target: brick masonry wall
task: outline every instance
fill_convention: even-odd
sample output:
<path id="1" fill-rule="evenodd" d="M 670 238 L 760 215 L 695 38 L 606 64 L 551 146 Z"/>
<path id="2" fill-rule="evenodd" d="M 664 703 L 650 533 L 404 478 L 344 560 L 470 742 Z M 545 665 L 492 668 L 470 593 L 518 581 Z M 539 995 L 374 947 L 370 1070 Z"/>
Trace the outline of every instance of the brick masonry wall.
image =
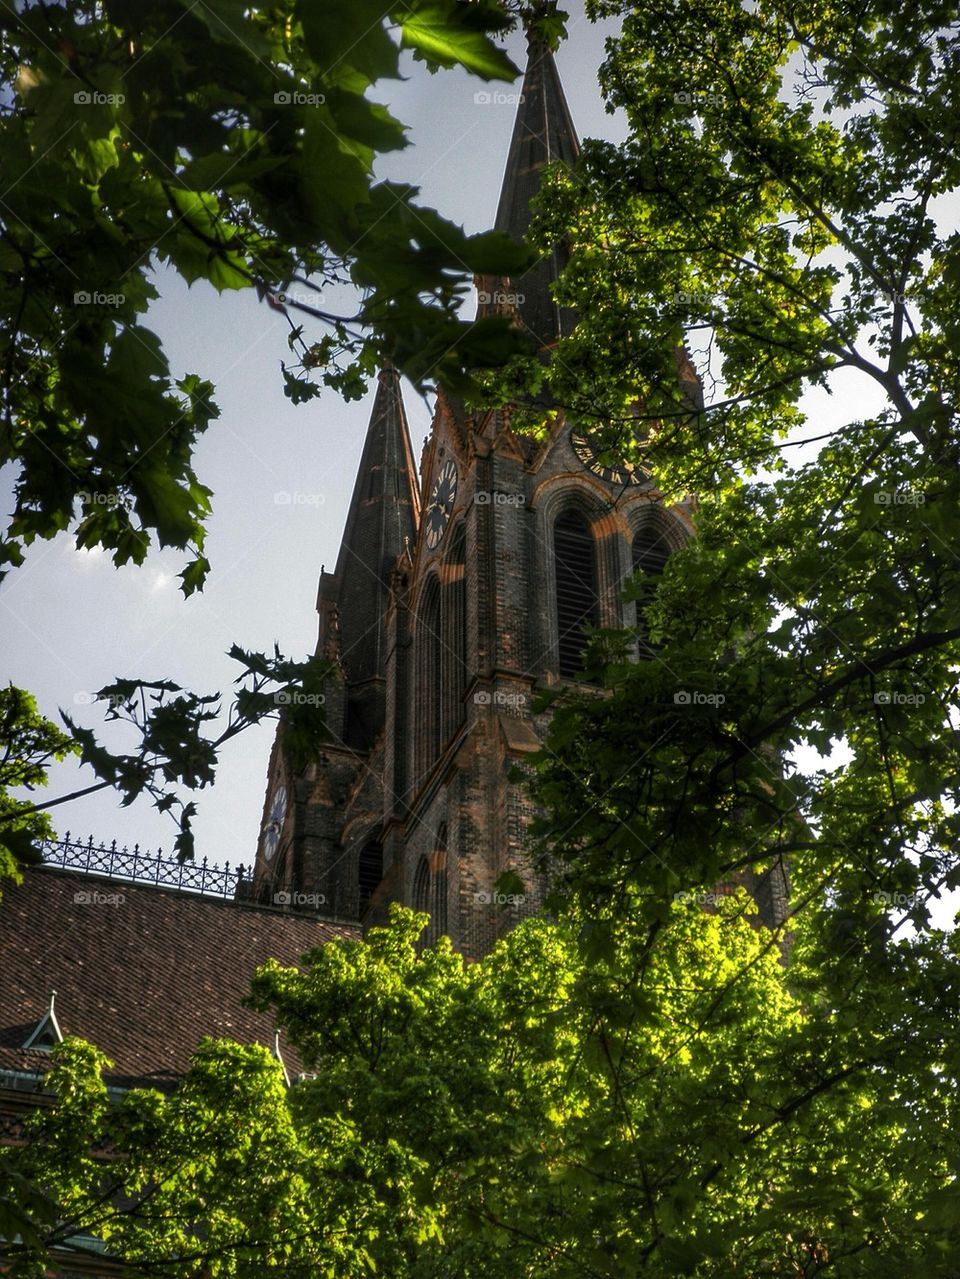
<path id="1" fill-rule="evenodd" d="M 454 423 L 444 405 L 435 417 L 433 438 L 425 450 L 424 492 L 429 492 L 435 471 L 452 456 L 461 476 L 454 511 L 444 538 L 432 553 L 421 543 L 394 574 L 385 623 L 385 694 L 380 737 L 367 753 L 328 752 L 298 784 L 300 872 L 304 888 L 325 896 L 330 914 L 356 920 L 359 904 L 357 866 L 361 849 L 374 837 L 383 845 L 385 879 L 365 923 L 384 922 L 390 898 L 414 905 L 417 868 L 423 858 L 440 874 L 439 833 L 446 826 L 447 925 L 454 947 L 477 959 L 522 917 L 542 910 L 547 881 L 531 867 L 528 830 L 536 813 L 527 789 L 507 776 L 515 765 L 524 763 L 542 738 L 549 716 L 531 714 L 535 687 L 556 682 L 552 526 L 558 512 L 573 502 L 587 515 L 594 532 L 603 623 L 625 625 L 633 618 L 617 597 L 630 566 L 633 529 L 653 515 L 650 495 L 639 488 L 613 491 L 582 466 L 563 432 L 533 465 L 493 414 L 471 432 L 469 423 Z M 424 760 L 432 699 L 446 696 L 447 728 L 451 717 L 449 691 L 439 687 L 451 658 L 445 653 L 442 669 L 425 665 L 419 643 L 417 610 L 430 575 L 444 581 L 444 558 L 458 524 L 465 532 L 466 675 L 462 722 L 434 759 Z M 774 875 L 753 886 L 766 919 L 781 917 L 786 901 L 786 878 Z M 525 883 L 523 902 L 497 901 L 495 884 L 504 870 L 515 870 Z M 658 506 L 656 518 L 672 520 L 671 540 L 678 545 L 689 535 L 685 511 L 666 513 Z M 339 718 L 342 699 L 333 698 L 330 707 Z"/>

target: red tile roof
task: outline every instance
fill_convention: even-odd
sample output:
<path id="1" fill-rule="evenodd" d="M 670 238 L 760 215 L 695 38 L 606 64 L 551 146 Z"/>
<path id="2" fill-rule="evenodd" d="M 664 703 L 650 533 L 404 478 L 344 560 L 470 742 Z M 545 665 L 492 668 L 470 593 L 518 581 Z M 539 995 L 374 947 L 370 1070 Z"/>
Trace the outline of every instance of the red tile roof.
<path id="1" fill-rule="evenodd" d="M 165 1085 L 183 1073 L 199 1040 L 206 1035 L 271 1046 L 274 1038 L 271 1018 L 240 1006 L 255 968 L 271 956 L 288 965 L 296 964 L 305 951 L 338 937 L 360 937 L 359 928 L 294 913 L 39 866 L 26 872 L 23 885 L 3 884 L 0 905 L 0 1069 L 34 1073 L 48 1068 L 50 1054 L 21 1047 L 48 1008 L 51 989 L 56 989 L 56 1014 L 64 1035 L 77 1035 L 99 1046 L 115 1063 L 106 1074 L 109 1083 Z M 280 1044 L 289 1071 L 300 1069 L 294 1054 Z"/>

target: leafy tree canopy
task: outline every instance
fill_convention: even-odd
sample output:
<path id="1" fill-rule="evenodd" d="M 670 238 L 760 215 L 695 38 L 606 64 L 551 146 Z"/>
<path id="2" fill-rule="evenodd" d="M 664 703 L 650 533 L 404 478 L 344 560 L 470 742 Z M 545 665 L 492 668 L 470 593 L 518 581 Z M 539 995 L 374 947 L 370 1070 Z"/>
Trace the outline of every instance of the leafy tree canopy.
<path id="1" fill-rule="evenodd" d="M 10 789 L 25 788 L 30 792 L 47 785 L 47 766 L 78 752 L 79 748 L 71 738 L 39 714 L 35 699 L 23 690 L 10 684 L 0 691 L 0 864 L 0 886 L 5 878 L 19 878 L 19 866 L 32 858 L 36 842 L 54 835 L 52 825 L 46 813 L 14 800 L 8 793 Z"/>
<path id="2" fill-rule="evenodd" d="M 411 378 L 466 385 L 468 369 L 506 354 L 512 340 L 500 322 L 462 323 L 455 316 L 473 272 L 521 264 L 526 252 L 494 232 L 470 236 L 415 200 L 416 189 L 374 180 L 376 157 L 407 145 L 403 125 L 366 94 L 379 81 L 398 77 L 402 47 L 434 69 L 461 65 L 481 78 L 512 79 L 517 70 L 493 41 L 513 20 L 495 1 L 420 0 L 394 5 L 293 0 L 264 8 L 239 2 L 134 4 L 25 3 L 0 14 L 3 79 L 16 88 L 0 110 L 0 165 L 5 179 L 0 229 L 0 309 L 4 330 L 0 461 L 18 464 L 17 507 L 3 542 L 1 563 L 19 564 L 23 546 L 72 526 L 79 503 L 78 545 L 108 547 L 117 563 L 142 562 L 152 541 L 190 550 L 183 590 L 197 590 L 207 570 L 202 537 L 211 495 L 190 466 L 193 443 L 217 415 L 212 386 L 197 373 L 174 382 L 161 342 L 141 321 L 156 292 L 153 268 L 162 263 L 189 283 L 206 280 L 218 290 L 249 289 L 290 317 L 293 364 L 285 372 L 288 394 L 298 401 L 318 393 L 310 370 L 348 395 L 359 396 L 378 359 L 389 354 Z M 319 300 L 324 284 L 350 281 L 362 292 L 356 315 L 334 315 Z"/>
<path id="3" fill-rule="evenodd" d="M 74 1040 L 55 1050 L 54 1104 L 29 1121 L 29 1141 L 13 1155 L 14 1171 L 41 1184 L 60 1203 L 60 1220 L 12 1252 L 20 1276 L 84 1234 L 98 1237 L 136 1273 L 223 1276 L 286 1275 L 533 1276 L 804 1275 L 827 1269 L 846 1275 L 950 1274 L 958 1227 L 942 1124 L 956 1106 L 956 1093 L 928 1094 L 929 1078 L 918 1073 L 909 1094 L 891 1094 L 882 1069 L 897 1051 L 889 1038 L 864 1033 L 855 1056 L 837 1055 L 820 1011 L 787 990 L 775 941 L 751 918 L 752 904 L 743 890 L 718 899 L 708 912 L 694 900 L 672 904 L 652 956 L 645 928 L 625 918 L 609 957 L 585 958 L 576 920 L 523 922 L 480 964 L 466 967 L 445 941 L 418 954 L 415 943 L 426 918 L 394 906 L 391 927 L 372 930 L 366 943 L 337 941 L 311 954 L 304 972 L 268 964 L 253 983 L 255 1005 L 272 1010 L 308 1068 L 289 1090 L 266 1048 L 207 1042 L 174 1094 L 135 1090 L 111 1105 L 99 1076 L 103 1056 Z"/>
<path id="4" fill-rule="evenodd" d="M 609 692 L 559 700 L 536 780 L 545 849 L 558 872 L 553 921 L 522 924 L 482 963 L 465 970 L 444 945 L 415 954 L 420 920 L 401 911 L 366 943 L 330 945 L 301 974 L 268 967 L 255 981 L 257 1005 L 273 1009 L 315 1076 L 283 1095 L 265 1051 L 207 1048 L 175 1100 L 138 1099 L 124 1129 L 101 1101 L 70 1110 L 70 1097 L 97 1088 L 95 1062 L 68 1048 L 61 1097 L 40 1140 L 18 1155 L 18 1172 L 49 1186 L 124 1255 L 146 1266 L 144 1191 L 155 1186 L 157 1257 L 196 1261 L 196 1220 L 211 1218 L 203 1261 L 224 1275 L 275 1267 L 421 1275 L 944 1275 L 956 1271 L 959 970 L 956 933 L 933 927 L 928 905 L 942 888 L 958 888 L 956 688 L 960 623 L 956 375 L 960 244 L 943 211 L 958 187 L 958 12 L 953 5 L 784 6 L 780 3 L 598 4 L 625 19 L 602 74 L 605 91 L 631 123 L 622 148 L 590 142 L 575 178 L 557 175 L 541 204 L 540 235 L 570 239 L 561 297 L 582 319 L 545 365 L 515 365 L 500 385 L 505 398 L 525 388 L 533 425 L 546 397 L 592 428 L 608 449 L 652 465 L 665 501 L 701 493 L 694 542 L 671 560 L 643 618 L 654 656 L 629 663 L 629 636 L 598 637 L 589 659 Z M 856 375 L 876 399 L 788 467 L 803 392 Z M 759 927 L 742 892 L 719 888 L 787 861 L 793 885 L 788 941 Z M 134 1206 L 126 1218 L 107 1213 L 78 1161 L 104 1132 L 127 1154 L 111 1166 Z M 685 338 L 705 377 L 705 405 L 677 387 L 678 353 Z M 816 770 L 799 773 L 790 762 L 807 745 L 825 756 Z M 327 1234 L 306 1228 L 303 1204 L 309 1197 Z"/>
<path id="5" fill-rule="evenodd" d="M 608 99 L 628 112 L 631 137 L 619 148 L 591 142 L 578 177 L 557 176 L 542 203 L 541 235 L 568 232 L 573 246 L 561 293 L 582 317 L 546 372 L 554 394 L 581 421 L 600 411 L 599 437 L 613 449 L 651 465 L 665 501 L 700 493 L 695 540 L 672 559 L 645 618 L 658 648 L 653 661 L 627 663 L 623 640 L 598 643 L 593 658 L 614 691 L 611 699 L 584 698 L 556 714 L 539 790 L 553 817 L 543 830 L 552 853 L 569 861 L 571 887 L 594 906 L 638 885 L 665 894 L 789 856 L 799 903 L 815 908 L 841 983 L 873 998 L 900 928 L 890 904 L 904 903 L 914 927 L 926 929 L 931 896 L 960 885 L 957 845 L 957 674 L 960 645 L 956 367 L 960 240 L 940 211 L 959 188 L 956 8 L 870 3 L 852 11 L 719 1 L 706 6 L 596 5 L 596 13 L 624 12 L 624 28 L 602 72 Z M 876 410 L 828 432 L 803 466 L 785 463 L 803 392 L 854 374 L 874 385 Z M 676 375 L 679 343 L 702 340 L 705 407 L 692 413 L 691 387 Z M 806 745 L 829 757 L 817 771 L 801 775 L 788 762 Z"/>
<path id="6" fill-rule="evenodd" d="M 826 6 L 772 3 L 595 3 L 593 14 L 624 18 L 600 76 L 609 104 L 626 112 L 630 135 L 621 146 L 588 141 L 577 174 L 555 173 L 539 204 L 540 244 L 566 237 L 570 255 L 557 298 L 578 311 L 580 324 L 543 365 L 518 360 L 499 382 L 500 397 L 525 396 L 527 425 L 542 429 L 545 401 L 561 406 L 616 459 L 650 467 L 664 503 L 687 501 L 697 537 L 671 560 L 656 589 L 638 580 L 632 587 L 653 652 L 645 662 L 627 660 L 635 635 L 597 636 L 587 665 L 610 693 L 559 698 L 536 777 L 543 855 L 559 873 L 553 905 L 560 912 L 572 900 L 591 917 L 590 954 L 613 954 L 625 915 L 646 921 L 653 956 L 673 897 L 789 866 L 792 888 L 788 981 L 821 1016 L 815 1040 L 824 1060 L 869 1061 L 868 1039 L 889 1049 L 878 1069 L 905 1118 L 956 1089 L 957 935 L 932 926 L 931 903 L 960 886 L 958 706 L 960 615 L 958 400 L 960 241 L 957 237 L 960 15 L 954 4 Z M 806 422 L 803 394 L 846 391 L 849 421 Z M 911 1143 L 906 1133 L 892 1139 L 891 1162 Z M 703 397 L 690 379 L 690 359 L 701 372 Z M 954 1195 L 956 1169 L 943 1184 Z"/>

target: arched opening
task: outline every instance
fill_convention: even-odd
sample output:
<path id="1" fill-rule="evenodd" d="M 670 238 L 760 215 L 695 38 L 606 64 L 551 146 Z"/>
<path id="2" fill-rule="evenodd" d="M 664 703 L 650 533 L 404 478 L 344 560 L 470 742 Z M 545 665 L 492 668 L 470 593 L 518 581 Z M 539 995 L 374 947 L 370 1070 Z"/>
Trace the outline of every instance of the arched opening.
<path id="1" fill-rule="evenodd" d="M 414 877 L 412 898 L 414 910 L 429 914 L 430 920 L 420 939 L 419 945 L 423 947 L 433 945 L 438 938 L 446 934 L 448 929 L 447 895 L 448 891 L 447 862 L 447 823 L 442 823 L 438 829 L 435 850 L 428 858 L 423 856 L 419 859 Z"/>
<path id="2" fill-rule="evenodd" d="M 438 757 L 441 745 L 443 725 L 443 690 L 442 686 L 443 640 L 441 625 L 441 597 L 439 581 L 432 575 L 424 585 L 418 610 L 417 639 L 417 674 L 416 695 L 419 701 L 413 708 L 413 723 L 418 725 L 417 735 L 418 785 Z"/>
<path id="3" fill-rule="evenodd" d="M 586 627 L 598 625 L 598 593 L 594 541 L 587 521 L 579 511 L 571 508 L 558 516 L 554 524 L 554 565 L 556 589 L 556 614 L 558 649 L 558 669 L 561 677 L 572 678 L 581 671 L 583 650 L 586 640 Z"/>
<path id="4" fill-rule="evenodd" d="M 672 549 L 666 535 L 666 530 L 661 520 L 648 520 L 635 534 L 632 545 L 632 573 L 641 575 L 639 582 L 639 593 L 636 598 L 638 645 L 639 657 L 648 659 L 655 651 L 648 637 L 646 611 L 655 593 L 661 576 Z"/>
<path id="5" fill-rule="evenodd" d="M 448 929 L 447 916 L 447 828 L 444 822 L 438 830 L 437 841 L 437 850 L 434 857 L 432 894 L 433 900 L 430 936 L 432 941 L 446 934 Z"/>
<path id="6" fill-rule="evenodd" d="M 466 671 L 467 649 L 465 560 L 466 538 L 465 528 L 462 523 L 452 531 L 450 548 L 445 564 L 445 581 L 443 599 L 443 717 L 442 736 L 445 743 L 458 728 L 463 718 L 463 698 L 466 686 Z"/>
<path id="7" fill-rule="evenodd" d="M 431 907 L 430 896 L 430 873 L 428 861 L 425 857 L 421 857 L 418 863 L 413 884 L 413 907 L 415 911 L 429 912 Z"/>
<path id="8" fill-rule="evenodd" d="M 383 878 L 383 851 L 379 843 L 370 842 L 361 851 L 358 862 L 359 916 L 362 920 L 368 909 L 373 895 Z"/>

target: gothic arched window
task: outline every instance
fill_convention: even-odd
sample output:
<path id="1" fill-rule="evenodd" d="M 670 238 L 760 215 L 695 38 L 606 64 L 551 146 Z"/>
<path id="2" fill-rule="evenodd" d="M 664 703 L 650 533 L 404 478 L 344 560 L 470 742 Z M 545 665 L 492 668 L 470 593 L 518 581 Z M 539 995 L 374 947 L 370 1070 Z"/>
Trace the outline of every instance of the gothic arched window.
<path id="1" fill-rule="evenodd" d="M 635 534 L 632 545 L 632 565 L 634 574 L 640 574 L 640 594 L 636 597 L 639 656 L 648 659 L 654 650 L 648 639 L 645 612 L 657 588 L 659 580 L 672 549 L 666 537 L 666 530 L 660 520 L 648 520 Z"/>
<path id="2" fill-rule="evenodd" d="M 466 537 L 463 523 L 452 531 L 450 547 L 445 563 L 445 579 L 443 597 L 443 716 L 442 737 L 446 742 L 460 724 L 463 716 L 463 698 L 466 686 L 466 662 L 467 658 L 465 557 Z"/>
<path id="3" fill-rule="evenodd" d="M 375 842 L 370 842 L 362 849 L 358 862 L 359 916 L 362 919 L 368 909 L 371 899 L 383 876 L 383 855 L 381 846 Z"/>
<path id="4" fill-rule="evenodd" d="M 444 822 L 438 830 L 436 852 L 434 857 L 433 876 L 433 900 L 430 936 L 433 941 L 447 933 L 447 892 L 448 888 L 447 875 L 447 828 Z"/>
<path id="5" fill-rule="evenodd" d="M 438 757 L 442 743 L 443 719 L 443 640 L 441 624 L 441 595 L 439 581 L 432 575 L 424 585 L 418 611 L 417 642 L 417 679 L 415 691 L 416 703 L 413 708 L 413 722 L 419 725 L 417 736 L 419 742 L 418 761 L 418 784 Z"/>
<path id="6" fill-rule="evenodd" d="M 428 861 L 425 857 L 421 857 L 418 863 L 413 884 L 413 906 L 416 911 L 429 912 L 431 906 L 430 899 L 430 873 Z"/>
<path id="7" fill-rule="evenodd" d="M 588 522 L 579 511 L 571 509 L 560 513 L 554 524 L 554 560 L 556 591 L 556 615 L 560 677 L 573 677 L 581 670 L 586 626 L 596 626 L 598 619 L 598 597 L 594 542 Z"/>
<path id="8" fill-rule="evenodd" d="M 421 856 L 416 869 L 413 885 L 413 909 L 418 912 L 430 913 L 432 908 L 431 895 L 431 877 L 428 860 Z M 418 951 L 430 943 L 432 930 L 432 920 L 420 937 L 416 946 Z"/>
<path id="9" fill-rule="evenodd" d="M 414 910 L 428 913 L 430 920 L 420 939 L 420 947 L 433 945 L 439 937 L 447 933 L 447 894 L 448 888 L 447 865 L 447 828 L 444 822 L 438 829 L 435 851 L 428 857 L 420 856 L 414 877 L 412 898 Z"/>

